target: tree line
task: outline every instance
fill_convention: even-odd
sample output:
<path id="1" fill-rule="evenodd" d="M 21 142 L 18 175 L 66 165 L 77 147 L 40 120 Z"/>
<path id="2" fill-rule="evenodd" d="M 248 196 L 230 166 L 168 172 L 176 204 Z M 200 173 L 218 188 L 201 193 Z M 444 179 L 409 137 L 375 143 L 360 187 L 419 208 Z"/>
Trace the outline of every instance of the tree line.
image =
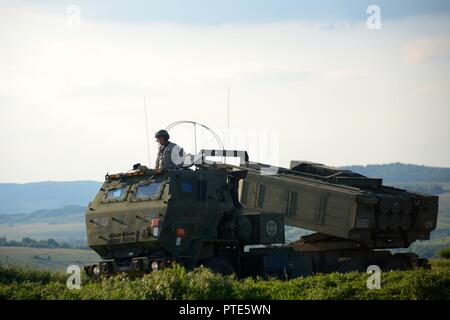
<path id="1" fill-rule="evenodd" d="M 25 237 L 21 240 L 9 240 L 5 237 L 0 237 L 0 246 L 7 247 L 22 247 L 45 248 L 55 248 L 78 249 L 89 249 L 89 247 L 85 244 L 80 243 L 76 244 L 71 244 L 67 242 L 59 242 L 54 239 L 50 238 L 45 240 L 44 239 L 40 240 L 33 239 L 29 237 Z"/>

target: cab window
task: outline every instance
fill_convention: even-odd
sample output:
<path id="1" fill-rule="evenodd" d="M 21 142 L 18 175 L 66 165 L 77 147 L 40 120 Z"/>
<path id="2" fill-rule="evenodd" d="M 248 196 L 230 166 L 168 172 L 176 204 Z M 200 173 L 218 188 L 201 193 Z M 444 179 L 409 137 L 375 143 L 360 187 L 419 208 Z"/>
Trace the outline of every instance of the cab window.
<path id="1" fill-rule="evenodd" d="M 105 197 L 105 201 L 124 201 L 127 195 L 128 186 L 124 186 L 124 187 L 115 188 L 108 190 Z"/>
<path id="2" fill-rule="evenodd" d="M 193 193 L 194 191 L 194 189 L 192 183 L 189 181 L 183 181 L 179 184 L 181 184 L 181 188 L 183 193 Z"/>
<path id="3" fill-rule="evenodd" d="M 147 184 L 141 185 L 137 188 L 136 193 L 134 199 L 137 200 L 146 200 L 155 199 L 159 197 L 160 192 L 162 184 L 162 182 L 152 182 Z"/>

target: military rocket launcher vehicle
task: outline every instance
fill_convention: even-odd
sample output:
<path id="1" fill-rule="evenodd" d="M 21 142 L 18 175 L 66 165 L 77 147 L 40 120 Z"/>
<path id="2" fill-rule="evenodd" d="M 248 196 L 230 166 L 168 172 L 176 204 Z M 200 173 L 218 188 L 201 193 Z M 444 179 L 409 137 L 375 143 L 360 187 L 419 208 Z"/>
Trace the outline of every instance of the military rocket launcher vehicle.
<path id="1" fill-rule="evenodd" d="M 121 272 L 140 274 L 157 270 L 178 263 L 190 269 L 203 265 L 223 274 L 236 273 L 238 277 L 257 276 L 286 278 L 338 271 L 365 271 L 369 265 L 377 265 L 384 270 L 428 267 L 427 261 L 412 253 L 392 253 L 386 249 L 407 248 L 413 241 L 429 239 L 431 231 L 437 227 L 438 197 L 404 190 L 383 185 L 381 179 L 368 178 L 360 174 L 314 163 L 293 161 L 290 168 L 278 168 L 250 161 L 246 151 L 202 150 L 198 155 L 189 158 L 186 167 L 174 170 L 153 170 L 137 164 L 127 173 L 106 175 L 105 181 L 93 201 L 89 205 L 85 214 L 88 244 L 103 259 L 97 264 L 85 266 L 87 275 L 111 274 Z M 316 232 L 291 243 L 285 243 L 285 224 Z M 233 165 L 209 161 L 207 156 L 240 157 L 240 165 Z"/>

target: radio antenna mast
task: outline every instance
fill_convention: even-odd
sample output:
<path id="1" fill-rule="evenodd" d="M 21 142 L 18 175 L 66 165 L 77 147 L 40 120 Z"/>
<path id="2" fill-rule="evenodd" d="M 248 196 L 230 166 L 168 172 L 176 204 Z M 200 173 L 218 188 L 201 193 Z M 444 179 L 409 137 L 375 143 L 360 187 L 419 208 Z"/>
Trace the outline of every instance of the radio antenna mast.
<path id="1" fill-rule="evenodd" d="M 228 85 L 227 90 L 227 149 L 230 150 L 230 85 Z M 225 156 L 224 162 L 227 163 L 227 159 Z"/>
<path id="2" fill-rule="evenodd" d="M 144 112 L 145 116 L 146 134 L 147 147 L 148 155 L 148 160 L 149 166 L 151 166 L 150 153 L 149 136 L 148 124 L 147 117 L 147 106 L 145 96 L 144 99 Z"/>
<path id="3" fill-rule="evenodd" d="M 230 87 L 228 84 L 227 99 L 227 149 L 230 149 Z"/>

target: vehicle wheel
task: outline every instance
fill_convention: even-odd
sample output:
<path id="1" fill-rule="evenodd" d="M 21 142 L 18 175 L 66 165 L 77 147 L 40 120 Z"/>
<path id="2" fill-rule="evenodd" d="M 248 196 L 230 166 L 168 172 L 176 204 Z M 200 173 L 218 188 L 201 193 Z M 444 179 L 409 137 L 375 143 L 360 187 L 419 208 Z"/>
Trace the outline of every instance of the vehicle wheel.
<path id="1" fill-rule="evenodd" d="M 132 261 L 132 267 L 134 271 L 138 272 L 142 270 L 142 261 L 140 260 L 136 260 Z"/>
<path id="2" fill-rule="evenodd" d="M 418 262 L 418 266 L 419 268 L 423 268 L 429 270 L 431 270 L 431 265 L 428 260 L 428 259 L 423 258 L 419 258 Z"/>
<path id="3" fill-rule="evenodd" d="M 101 270 L 100 268 L 102 274 L 108 275 L 112 270 L 112 266 L 110 262 L 103 262 L 105 263 L 101 263 L 100 266 Z"/>
<path id="4" fill-rule="evenodd" d="M 213 257 L 205 260 L 200 264 L 212 271 L 212 272 L 217 273 L 224 275 L 230 275 L 234 273 L 235 272 L 233 266 L 226 260 L 222 258 Z"/>
<path id="5" fill-rule="evenodd" d="M 89 276 L 92 276 L 94 274 L 93 271 L 93 267 L 95 266 L 89 265 L 85 266 L 84 265 L 84 269 L 85 273 Z"/>

